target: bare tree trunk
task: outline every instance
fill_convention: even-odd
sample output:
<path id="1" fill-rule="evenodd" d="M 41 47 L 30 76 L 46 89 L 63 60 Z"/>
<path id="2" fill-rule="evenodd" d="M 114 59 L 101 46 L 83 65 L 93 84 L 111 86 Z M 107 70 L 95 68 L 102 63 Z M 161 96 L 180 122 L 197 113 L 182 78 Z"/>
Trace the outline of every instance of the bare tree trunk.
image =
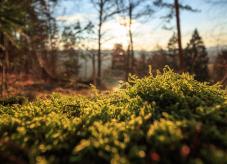
<path id="1" fill-rule="evenodd" d="M 1 48 L 0 51 L 1 61 L 2 67 L 2 71 L 1 86 L 1 95 L 3 98 L 4 88 L 4 75 L 5 71 L 4 60 L 4 49 Z M 4 38 L 3 33 L 0 32 L 0 45 L 3 46 L 4 46 Z"/>
<path id="2" fill-rule="evenodd" d="M 101 56 L 101 26 L 100 24 L 99 29 L 98 34 L 99 32 L 98 37 L 98 47 L 97 60 L 98 64 L 97 79 L 97 85 L 99 85 L 100 87 L 101 83 L 101 63 L 102 65 Z"/>
<path id="3" fill-rule="evenodd" d="M 125 80 L 128 81 L 128 79 L 130 71 L 130 45 L 128 45 L 127 53 L 126 58 L 126 64 L 125 71 L 126 69 L 125 76 Z"/>
<path id="4" fill-rule="evenodd" d="M 181 33 L 180 18 L 180 11 L 179 4 L 178 0 L 175 0 L 175 3 L 176 17 L 177 33 L 178 37 L 178 41 L 179 55 L 179 64 L 180 72 L 183 72 L 184 70 L 184 58 L 182 46 L 182 42 L 181 38 L 182 40 Z"/>
<path id="5" fill-rule="evenodd" d="M 9 65 L 9 57 L 8 44 L 8 40 L 5 39 L 5 49 L 6 47 L 5 52 L 5 90 L 8 95 L 8 79 Z"/>
<path id="6" fill-rule="evenodd" d="M 3 33 L 2 35 L 1 42 L 2 42 L 5 48 L 4 52 L 3 50 L 2 53 L 2 57 L 3 55 L 2 60 L 2 80 L 1 84 L 2 82 L 1 91 L 1 96 L 4 97 L 8 92 L 8 78 L 7 73 L 9 65 L 9 60 L 8 49 L 7 51 L 8 47 L 8 41 L 5 39 Z"/>
<path id="7" fill-rule="evenodd" d="M 134 44 L 133 40 L 132 25 L 132 13 L 133 7 L 130 1 L 129 4 L 129 11 L 128 9 L 129 13 L 128 12 L 129 16 L 128 14 L 129 18 L 129 23 L 128 32 L 130 45 L 129 43 L 129 50 L 128 54 L 129 56 L 128 55 L 129 61 L 128 59 L 129 65 L 129 70 L 132 74 L 134 71 L 133 67 L 134 65 Z"/>
<path id="8" fill-rule="evenodd" d="M 4 60 L 3 58 L 2 65 L 2 73 L 1 86 L 1 96 L 4 97 L 5 87 L 5 65 Z"/>
<path id="9" fill-rule="evenodd" d="M 93 85 L 96 85 L 96 62 L 95 57 L 96 57 L 94 53 L 92 56 L 92 63 L 93 71 L 92 75 L 93 81 Z"/>
<path id="10" fill-rule="evenodd" d="M 133 36 L 131 27 L 131 23 L 130 25 L 129 30 L 130 45 L 130 70 L 133 74 L 134 70 L 134 49 Z M 130 24 L 131 22 L 133 20 L 130 20 Z"/>
<path id="11" fill-rule="evenodd" d="M 98 62 L 97 60 L 98 63 L 97 64 L 98 68 L 97 73 L 97 80 L 96 82 L 99 87 L 101 84 L 101 72 L 102 66 L 101 68 L 102 62 L 102 58 L 101 60 L 102 54 L 101 56 L 102 46 L 102 42 L 101 44 L 102 38 L 102 33 L 103 17 L 103 6 L 104 8 L 103 4 L 104 6 L 103 0 L 101 0 L 100 4 L 99 17 L 98 33 L 98 49 L 97 58 Z"/>

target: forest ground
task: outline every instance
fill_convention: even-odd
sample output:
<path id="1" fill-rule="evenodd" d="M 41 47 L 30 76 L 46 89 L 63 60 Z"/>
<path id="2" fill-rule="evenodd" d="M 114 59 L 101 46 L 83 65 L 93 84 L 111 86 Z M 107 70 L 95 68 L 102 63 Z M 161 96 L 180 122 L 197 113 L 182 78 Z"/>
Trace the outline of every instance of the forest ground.
<path id="1" fill-rule="evenodd" d="M 35 76 L 22 74 L 21 75 L 15 74 L 8 74 L 8 89 L 7 96 L 18 96 L 16 95 L 25 96 L 30 100 L 33 100 L 40 97 L 45 97 L 55 92 L 67 95 L 80 95 L 89 96 L 91 92 L 91 88 L 89 84 L 90 83 L 86 83 L 80 82 L 79 83 L 73 82 L 67 82 L 57 81 L 45 80 L 38 78 L 33 77 Z M 109 90 L 113 90 L 117 88 L 119 83 L 123 78 L 124 80 L 124 75 L 114 72 L 105 72 L 103 80 L 103 85 L 100 89 L 103 91 Z"/>

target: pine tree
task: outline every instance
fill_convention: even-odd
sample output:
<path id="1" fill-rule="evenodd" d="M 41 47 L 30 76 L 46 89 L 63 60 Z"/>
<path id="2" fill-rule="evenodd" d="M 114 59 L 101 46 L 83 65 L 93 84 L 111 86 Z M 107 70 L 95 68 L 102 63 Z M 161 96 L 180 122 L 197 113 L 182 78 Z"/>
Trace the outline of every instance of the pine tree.
<path id="1" fill-rule="evenodd" d="M 200 35 L 199 34 L 197 29 L 195 29 L 191 39 L 187 46 L 186 50 L 185 51 L 185 64 L 188 72 L 195 74 L 195 77 L 197 80 L 204 81 L 208 80 L 208 62 L 209 60 L 206 48 Z"/>
<path id="2" fill-rule="evenodd" d="M 223 85 L 227 85 L 227 50 L 223 50 L 220 52 L 219 53 L 215 60 L 214 65 L 213 73 L 213 77 L 215 81 L 221 81 Z"/>
<path id="3" fill-rule="evenodd" d="M 174 17 L 176 18 L 176 22 L 177 38 L 178 50 L 179 64 L 179 68 L 180 72 L 181 72 L 185 71 L 184 52 L 183 53 L 182 43 L 181 26 L 181 20 L 180 18 L 181 14 L 181 10 L 184 10 L 193 12 L 197 12 L 198 10 L 193 9 L 192 7 L 188 5 L 184 5 L 177 0 L 173 0 L 173 2 L 169 2 L 166 0 L 154 0 L 153 2 L 155 6 L 157 6 L 163 8 L 169 9 L 169 11 L 167 15 L 161 18 L 163 18 L 167 20 L 165 21 L 170 22 Z M 163 27 L 167 29 L 169 28 Z"/>
<path id="4" fill-rule="evenodd" d="M 176 62 L 178 61 L 177 59 L 179 48 L 178 50 L 178 45 L 176 33 L 174 32 L 171 38 L 170 38 L 167 46 L 167 50 L 168 50 L 167 54 L 169 58 L 168 64 L 171 68 L 176 69 L 178 68 L 176 67 L 180 64 Z"/>
<path id="5" fill-rule="evenodd" d="M 178 52 L 177 37 L 175 31 L 172 36 L 169 40 L 167 47 L 168 51 L 168 55 L 172 57 L 177 55 L 178 53 Z"/>

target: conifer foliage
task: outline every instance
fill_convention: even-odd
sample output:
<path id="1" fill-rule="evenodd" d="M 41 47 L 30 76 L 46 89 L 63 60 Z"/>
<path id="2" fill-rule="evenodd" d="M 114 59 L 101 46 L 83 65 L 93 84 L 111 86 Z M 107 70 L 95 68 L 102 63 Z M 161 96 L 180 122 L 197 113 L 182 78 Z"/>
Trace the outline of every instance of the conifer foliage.
<path id="1" fill-rule="evenodd" d="M 222 50 L 218 55 L 215 60 L 214 67 L 214 80 L 216 81 L 220 81 L 225 85 L 226 85 L 227 75 L 227 50 Z"/>
<path id="2" fill-rule="evenodd" d="M 200 81 L 203 81 L 208 80 L 208 60 L 209 60 L 205 45 L 200 35 L 199 34 L 197 29 L 195 29 L 191 39 L 188 44 L 185 50 L 185 64 L 188 72 L 195 74 L 195 78 Z"/>
<path id="3" fill-rule="evenodd" d="M 175 31 L 169 40 L 167 47 L 168 52 L 167 53 L 168 57 L 170 57 L 168 64 L 171 68 L 176 69 L 178 68 L 179 63 L 178 63 L 179 61 L 177 59 L 179 51 L 177 37 Z"/>
<path id="4" fill-rule="evenodd" d="M 169 40 L 167 47 L 169 53 L 167 53 L 171 56 L 176 56 L 178 52 L 177 37 L 175 31 L 172 36 Z"/>

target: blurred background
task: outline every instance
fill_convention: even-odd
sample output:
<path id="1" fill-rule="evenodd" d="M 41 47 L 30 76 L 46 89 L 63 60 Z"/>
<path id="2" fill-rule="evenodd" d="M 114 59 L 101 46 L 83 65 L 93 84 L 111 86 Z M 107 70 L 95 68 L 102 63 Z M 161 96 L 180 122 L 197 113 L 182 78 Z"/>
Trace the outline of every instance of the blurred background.
<path id="1" fill-rule="evenodd" d="M 89 95 L 91 83 L 101 90 L 117 89 L 119 81 L 127 81 L 130 74 L 134 74 L 140 77 L 146 76 L 149 72 L 148 66 L 152 65 L 152 71 L 155 75 L 156 70 L 161 70 L 167 65 L 178 73 L 187 72 L 194 75 L 196 80 L 213 83 L 220 82 L 224 88 L 227 84 L 227 0 L 221 0 L 0 0 L 0 77 L 0 89 L 2 97 L 22 95 L 32 99 L 55 92 L 60 92 L 66 94 L 80 94 Z"/>

